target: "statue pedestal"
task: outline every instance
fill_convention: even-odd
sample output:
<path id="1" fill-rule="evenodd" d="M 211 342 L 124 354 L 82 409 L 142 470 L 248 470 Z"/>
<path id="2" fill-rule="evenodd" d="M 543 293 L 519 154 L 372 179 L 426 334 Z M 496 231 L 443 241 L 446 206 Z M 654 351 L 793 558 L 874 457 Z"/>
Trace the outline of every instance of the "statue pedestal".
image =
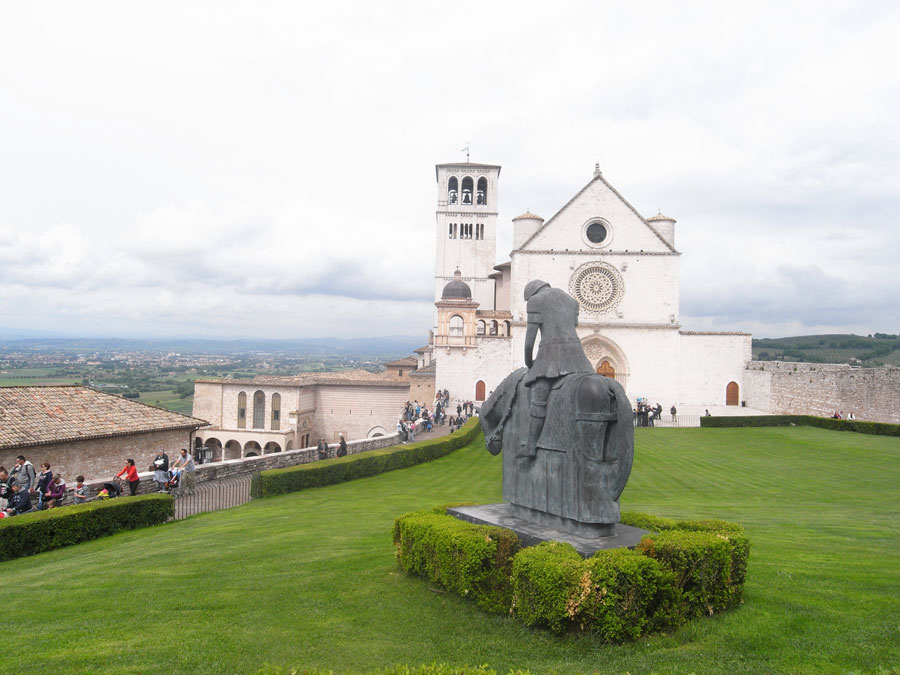
<path id="1" fill-rule="evenodd" d="M 523 518 L 521 508 L 507 503 L 448 508 L 447 514 L 474 524 L 499 526 L 514 531 L 518 536 L 523 547 L 533 546 L 545 541 L 558 541 L 571 544 L 584 557 L 589 557 L 599 550 L 622 548 L 632 549 L 648 531 L 617 523 L 612 528 L 612 533 L 607 536 L 584 536 L 597 533 L 589 529 L 574 532 L 563 528 L 569 520 L 559 518 L 557 522 L 552 521 L 550 514 L 542 514 L 550 517 L 551 521 L 539 522 Z M 600 528 L 609 528 L 609 526 L 596 526 Z"/>

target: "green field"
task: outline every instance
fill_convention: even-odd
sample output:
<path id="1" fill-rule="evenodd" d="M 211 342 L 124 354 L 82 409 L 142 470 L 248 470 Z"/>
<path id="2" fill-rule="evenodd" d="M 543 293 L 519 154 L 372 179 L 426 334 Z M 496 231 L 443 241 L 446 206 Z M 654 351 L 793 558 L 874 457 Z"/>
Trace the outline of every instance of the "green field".
<path id="1" fill-rule="evenodd" d="M 241 507 L 0 564 L 6 590 L 4 608 L 8 633 L 22 643 L 30 670 L 72 672 L 252 672 L 267 663 L 275 667 L 332 668 L 340 673 L 419 663 L 487 664 L 501 672 L 516 666 L 533 672 L 858 673 L 900 669 L 900 504 L 898 439 L 806 428 L 638 430 L 633 475 L 623 497 L 623 508 L 679 518 L 723 518 L 744 524 L 752 543 L 744 605 L 723 615 L 694 622 L 671 635 L 653 636 L 628 645 L 604 645 L 592 636 L 557 637 L 504 616 L 486 615 L 472 603 L 397 571 L 390 534 L 393 518 L 407 511 L 453 501 L 492 502 L 500 499 L 500 461 L 475 444 L 431 463 L 362 480 L 254 502 Z"/>
<path id="2" fill-rule="evenodd" d="M 0 369 L 0 386 L 28 386 L 46 384 L 71 384 L 81 382 L 80 378 L 60 376 L 51 376 L 50 373 L 57 371 L 57 368 L 12 368 L 10 369 Z"/>
<path id="3" fill-rule="evenodd" d="M 160 391 L 141 392 L 140 396 L 137 400 L 143 403 L 160 407 L 187 415 L 191 415 L 193 402 L 193 395 L 186 398 L 180 398 L 174 390 L 162 390 Z"/>

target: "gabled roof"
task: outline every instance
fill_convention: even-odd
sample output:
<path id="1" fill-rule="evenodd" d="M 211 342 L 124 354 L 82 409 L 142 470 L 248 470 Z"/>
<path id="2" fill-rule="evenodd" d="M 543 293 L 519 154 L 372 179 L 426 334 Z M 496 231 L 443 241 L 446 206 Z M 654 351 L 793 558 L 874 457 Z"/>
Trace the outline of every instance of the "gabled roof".
<path id="1" fill-rule="evenodd" d="M 676 248 L 660 235 L 660 234 L 651 223 L 645 219 L 599 172 L 561 208 L 539 228 L 520 246 L 519 250 L 523 250 L 542 232 L 547 228 L 574 202 L 595 182 L 600 181 L 634 213 L 640 221 L 644 223 L 663 244 L 667 248 L 673 253 L 677 253 Z"/>
<path id="2" fill-rule="evenodd" d="M 415 366 L 418 362 L 417 358 L 410 356 L 404 357 L 384 364 L 386 367 L 391 366 L 405 367 L 410 366 Z"/>
<path id="3" fill-rule="evenodd" d="M 206 421 L 155 407 L 86 387 L 74 385 L 0 387 L 0 448 L 17 448 L 159 431 L 198 428 L 207 425 Z"/>

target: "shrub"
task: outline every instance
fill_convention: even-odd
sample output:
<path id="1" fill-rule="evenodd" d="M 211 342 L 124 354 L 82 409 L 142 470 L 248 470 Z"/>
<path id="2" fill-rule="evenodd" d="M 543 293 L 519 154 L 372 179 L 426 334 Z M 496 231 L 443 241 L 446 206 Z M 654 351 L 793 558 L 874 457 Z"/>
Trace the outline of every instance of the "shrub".
<path id="1" fill-rule="evenodd" d="M 463 596 L 475 596 L 482 605 L 498 611 L 507 609 L 528 626 L 542 626 L 556 632 L 590 631 L 611 642 L 630 640 L 648 632 L 674 628 L 688 618 L 719 612 L 740 603 L 750 544 L 741 526 L 721 520 L 680 521 L 632 512 L 623 513 L 622 522 L 650 530 L 633 552 L 627 549 L 603 550 L 584 560 L 569 543 L 547 542 L 515 552 L 519 544 L 513 533 L 499 528 L 472 525 L 442 514 L 444 507 L 400 517 L 394 524 L 394 538 L 401 567 L 408 572 L 419 574 Z"/>
<path id="2" fill-rule="evenodd" d="M 411 466 L 442 457 L 470 443 L 480 432 L 479 418 L 473 418 L 466 423 L 460 431 L 444 437 L 332 459 L 322 460 L 287 468 L 263 471 L 253 477 L 251 487 L 251 495 L 256 498 L 285 494 L 313 487 L 323 486 L 376 475 L 384 472 Z"/>
<path id="3" fill-rule="evenodd" d="M 423 576 L 447 589 L 465 597 L 473 597 L 486 611 L 505 612 L 509 609 L 511 593 L 510 574 L 512 558 L 519 549 L 519 541 L 514 532 L 499 527 L 476 525 L 430 511 L 423 511 L 402 516 L 394 522 L 393 539 L 399 564 L 405 571 Z"/>
<path id="4" fill-rule="evenodd" d="M 762 416 L 742 416 L 700 417 L 701 427 L 718 428 L 754 427 L 809 426 L 840 431 L 848 431 L 873 435 L 900 436 L 900 425 L 895 424 L 854 420 L 843 420 L 806 415 L 766 415 Z"/>
<path id="5" fill-rule="evenodd" d="M 170 494 L 153 494 L 141 496 L 114 499 L 64 507 L 18 516 L 0 521 L 0 562 L 63 547 L 109 535 L 119 531 L 139 528 L 166 522 L 174 514 L 174 503 Z"/>

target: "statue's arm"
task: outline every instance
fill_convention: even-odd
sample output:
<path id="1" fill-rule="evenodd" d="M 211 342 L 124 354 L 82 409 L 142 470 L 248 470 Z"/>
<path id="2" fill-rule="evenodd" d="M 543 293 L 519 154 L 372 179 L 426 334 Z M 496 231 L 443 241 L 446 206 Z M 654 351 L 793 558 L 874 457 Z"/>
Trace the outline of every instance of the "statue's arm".
<path id="1" fill-rule="evenodd" d="M 531 368 L 533 364 L 533 350 L 538 330 L 538 324 L 534 322 L 529 321 L 526 332 L 525 343 L 525 365 L 529 368 Z"/>

